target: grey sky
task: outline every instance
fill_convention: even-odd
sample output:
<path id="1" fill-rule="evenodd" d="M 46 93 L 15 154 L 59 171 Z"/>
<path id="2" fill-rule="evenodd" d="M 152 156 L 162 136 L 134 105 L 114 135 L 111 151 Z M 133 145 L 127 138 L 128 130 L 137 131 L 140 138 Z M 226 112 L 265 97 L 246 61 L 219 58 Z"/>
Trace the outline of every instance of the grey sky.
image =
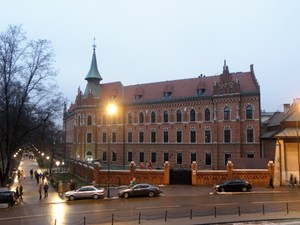
<path id="1" fill-rule="evenodd" d="M 269 111 L 283 110 L 282 103 L 292 103 L 294 99 L 299 97 L 300 87 L 300 0 L 194 0 L 151 0 L 147 1 L 139 0 L 28 0 L 24 1 L 12 0 L 0 0 L 1 5 L 0 24 L 1 32 L 5 30 L 9 24 L 22 24 L 29 38 L 38 38 L 47 39 L 52 42 L 56 56 L 56 62 L 55 67 L 60 71 L 57 79 L 61 89 L 70 102 L 74 102 L 79 85 L 84 92 L 86 83 L 84 79 L 89 69 L 92 55 L 92 46 L 94 37 L 96 38 L 98 67 L 104 82 L 120 81 L 126 85 L 196 77 L 202 73 L 207 76 L 221 74 L 224 58 L 231 72 L 250 71 L 250 64 L 254 64 L 254 71 L 261 87 L 262 109 Z"/>

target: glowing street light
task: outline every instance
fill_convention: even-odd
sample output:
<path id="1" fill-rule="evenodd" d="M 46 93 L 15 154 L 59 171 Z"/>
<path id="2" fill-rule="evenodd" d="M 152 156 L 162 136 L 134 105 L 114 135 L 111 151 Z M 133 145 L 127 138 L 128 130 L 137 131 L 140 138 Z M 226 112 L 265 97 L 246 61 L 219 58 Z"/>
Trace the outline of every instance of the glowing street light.
<path id="1" fill-rule="evenodd" d="M 107 198 L 110 198 L 110 137 L 111 139 L 110 135 L 110 131 L 111 132 L 109 128 L 110 128 L 108 125 L 108 154 L 107 158 L 108 172 L 108 177 L 107 181 L 108 179 L 107 190 Z M 112 122 L 112 118 L 117 112 L 117 108 L 115 104 L 109 104 L 107 107 L 107 113 L 110 118 L 110 122 Z"/>

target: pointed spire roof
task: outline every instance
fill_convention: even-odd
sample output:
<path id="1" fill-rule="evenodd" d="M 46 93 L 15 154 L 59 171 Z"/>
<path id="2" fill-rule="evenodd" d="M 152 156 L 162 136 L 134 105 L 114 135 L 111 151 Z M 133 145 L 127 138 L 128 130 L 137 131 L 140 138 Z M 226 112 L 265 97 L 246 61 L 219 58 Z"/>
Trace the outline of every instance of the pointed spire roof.
<path id="1" fill-rule="evenodd" d="M 95 50 L 96 48 L 95 42 L 93 45 L 93 53 L 90 69 L 88 73 L 85 78 L 85 80 L 94 79 L 96 79 L 100 81 L 102 80 L 102 78 L 98 70 L 96 56 Z"/>

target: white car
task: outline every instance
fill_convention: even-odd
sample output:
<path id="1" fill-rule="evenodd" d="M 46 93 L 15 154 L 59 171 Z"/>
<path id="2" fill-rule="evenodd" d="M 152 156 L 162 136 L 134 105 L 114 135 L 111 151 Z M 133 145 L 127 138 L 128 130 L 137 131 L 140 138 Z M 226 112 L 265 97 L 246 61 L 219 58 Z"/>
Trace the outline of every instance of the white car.
<path id="1" fill-rule="evenodd" d="M 76 190 L 66 192 L 64 196 L 69 200 L 82 199 L 91 198 L 96 199 L 103 198 L 104 196 L 104 188 L 101 188 L 99 189 L 93 186 L 82 186 L 82 187 Z"/>

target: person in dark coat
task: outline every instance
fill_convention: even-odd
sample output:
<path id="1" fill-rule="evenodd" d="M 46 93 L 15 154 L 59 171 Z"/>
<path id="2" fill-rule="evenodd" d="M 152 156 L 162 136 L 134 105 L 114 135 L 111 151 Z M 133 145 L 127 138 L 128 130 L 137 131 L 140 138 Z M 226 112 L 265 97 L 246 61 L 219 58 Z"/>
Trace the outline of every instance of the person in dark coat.
<path id="1" fill-rule="evenodd" d="M 17 199 L 19 199 L 20 195 L 19 191 L 19 187 L 16 187 L 16 191 L 15 191 Z"/>
<path id="2" fill-rule="evenodd" d="M 20 199 L 23 199 L 22 195 L 23 197 L 23 186 L 21 185 L 19 189 L 19 195 Z"/>

